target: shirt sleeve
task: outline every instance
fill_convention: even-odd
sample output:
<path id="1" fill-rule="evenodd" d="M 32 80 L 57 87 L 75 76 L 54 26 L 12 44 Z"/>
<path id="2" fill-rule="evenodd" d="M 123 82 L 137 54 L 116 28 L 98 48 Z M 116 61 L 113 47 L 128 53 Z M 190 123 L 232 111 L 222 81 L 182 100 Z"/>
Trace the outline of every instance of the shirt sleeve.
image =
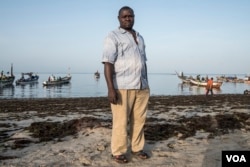
<path id="1" fill-rule="evenodd" d="M 117 51 L 117 47 L 114 39 L 110 33 L 105 39 L 104 41 L 103 52 L 102 59 L 102 63 L 108 62 L 114 64 L 114 63 L 116 59 L 118 54 Z"/>

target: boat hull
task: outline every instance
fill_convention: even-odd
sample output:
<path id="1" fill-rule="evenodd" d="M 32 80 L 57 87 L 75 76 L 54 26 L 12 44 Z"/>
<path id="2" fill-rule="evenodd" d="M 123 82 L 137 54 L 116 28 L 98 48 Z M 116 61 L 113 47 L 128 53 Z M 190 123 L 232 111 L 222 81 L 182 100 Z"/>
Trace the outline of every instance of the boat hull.
<path id="1" fill-rule="evenodd" d="M 244 83 L 249 84 L 250 84 L 250 80 L 245 80 Z"/>
<path id="2" fill-rule="evenodd" d="M 184 83 L 190 83 L 190 79 L 185 76 L 183 76 L 183 77 L 178 75 L 178 78 Z"/>
<path id="3" fill-rule="evenodd" d="M 39 76 L 33 76 L 32 78 L 24 79 L 19 79 L 16 81 L 16 85 L 21 85 L 33 83 L 37 83 L 39 78 Z"/>
<path id="4" fill-rule="evenodd" d="M 194 85 L 202 87 L 206 87 L 207 86 L 207 82 L 199 81 L 192 79 L 191 78 L 190 82 L 193 86 Z M 221 89 L 220 88 L 223 82 L 213 82 L 213 88 Z"/>
<path id="5" fill-rule="evenodd" d="M 9 76 L 5 78 L 0 78 L 0 87 L 2 87 L 12 85 L 15 79 L 15 77 L 13 76 Z"/>

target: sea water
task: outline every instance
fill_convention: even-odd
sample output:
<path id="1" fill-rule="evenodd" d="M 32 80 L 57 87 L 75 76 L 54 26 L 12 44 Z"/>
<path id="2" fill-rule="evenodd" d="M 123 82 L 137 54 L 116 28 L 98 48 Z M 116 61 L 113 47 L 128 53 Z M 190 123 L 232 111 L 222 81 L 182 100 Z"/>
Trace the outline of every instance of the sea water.
<path id="1" fill-rule="evenodd" d="M 42 82 L 48 79 L 51 74 L 44 73 L 40 74 L 38 72 L 39 78 L 38 83 L 29 84 L 23 85 L 15 85 L 15 83 L 11 86 L 0 88 L 0 99 L 29 98 L 63 98 L 86 97 L 103 97 L 107 96 L 107 88 L 105 79 L 103 73 L 101 73 L 101 77 L 97 80 L 92 73 L 75 73 L 71 74 L 72 78 L 70 83 L 58 86 L 43 87 Z M 159 74 L 149 74 L 148 76 L 150 88 L 150 92 L 151 96 L 161 96 L 178 95 L 198 95 L 205 94 L 205 87 L 200 87 L 194 86 L 187 84 L 182 84 L 181 80 L 174 74 L 166 74 L 163 73 Z M 242 94 L 246 89 L 250 90 L 250 84 L 242 83 L 236 83 L 224 82 L 220 90 L 214 89 L 214 94 Z M 62 77 L 67 74 L 53 74 L 57 77 Z M 22 76 L 19 74 L 15 74 L 17 80 Z M 213 77 L 216 78 L 215 74 Z M 244 76 L 241 77 L 244 78 Z"/>

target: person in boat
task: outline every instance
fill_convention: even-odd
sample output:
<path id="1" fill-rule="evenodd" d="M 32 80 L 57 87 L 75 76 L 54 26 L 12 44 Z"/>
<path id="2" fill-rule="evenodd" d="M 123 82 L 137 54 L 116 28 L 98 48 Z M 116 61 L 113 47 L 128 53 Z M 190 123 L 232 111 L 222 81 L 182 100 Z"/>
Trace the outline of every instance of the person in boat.
<path id="1" fill-rule="evenodd" d="M 182 77 L 184 77 L 184 73 L 181 71 L 179 75 Z"/>
<path id="2" fill-rule="evenodd" d="M 200 75 L 197 75 L 196 79 L 199 81 L 200 81 Z"/>
<path id="3" fill-rule="evenodd" d="M 210 94 L 209 93 L 210 91 L 212 96 L 213 94 L 213 77 L 210 78 L 212 79 L 208 79 L 206 89 L 206 95 Z"/>
<path id="4" fill-rule="evenodd" d="M 49 81 L 55 81 L 55 79 L 56 79 L 54 75 L 52 75 L 49 77 Z"/>
<path id="5" fill-rule="evenodd" d="M 33 73 L 31 72 L 29 73 L 28 74 L 29 78 L 32 79 L 33 79 Z"/>
<path id="6" fill-rule="evenodd" d="M 146 60 L 145 46 L 143 37 L 138 32 L 133 29 L 134 21 L 134 10 L 126 5 L 119 10 L 118 17 L 120 27 L 110 33 L 104 40 L 104 47 L 102 61 L 104 65 L 104 72 L 108 90 L 108 97 L 111 107 L 113 123 L 112 127 L 111 146 L 112 158 L 119 163 L 127 163 L 128 161 L 126 156 L 128 149 L 128 137 L 127 126 L 130 125 L 130 130 L 129 135 L 131 143 L 131 150 L 134 155 L 141 159 L 146 159 L 150 156 L 143 150 L 145 143 L 144 131 L 143 129 L 146 119 L 147 107 L 150 93 L 148 84 Z"/>
<path id="7" fill-rule="evenodd" d="M 24 77 L 24 73 L 21 74 L 21 79 L 19 80 L 23 81 L 25 78 Z"/>
<path id="8" fill-rule="evenodd" d="M 4 71 L 1 71 L 1 75 L 0 78 L 2 79 L 6 79 L 7 77 L 4 73 Z"/>

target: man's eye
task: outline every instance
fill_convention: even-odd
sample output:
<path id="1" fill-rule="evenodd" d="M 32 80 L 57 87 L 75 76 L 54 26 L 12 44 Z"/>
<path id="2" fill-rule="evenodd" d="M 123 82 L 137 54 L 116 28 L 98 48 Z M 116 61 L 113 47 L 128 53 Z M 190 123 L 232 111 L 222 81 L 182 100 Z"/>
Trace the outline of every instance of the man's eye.
<path id="1" fill-rule="evenodd" d="M 121 17 L 125 19 L 126 18 L 133 18 L 135 17 L 131 15 L 129 16 L 125 16 Z"/>

